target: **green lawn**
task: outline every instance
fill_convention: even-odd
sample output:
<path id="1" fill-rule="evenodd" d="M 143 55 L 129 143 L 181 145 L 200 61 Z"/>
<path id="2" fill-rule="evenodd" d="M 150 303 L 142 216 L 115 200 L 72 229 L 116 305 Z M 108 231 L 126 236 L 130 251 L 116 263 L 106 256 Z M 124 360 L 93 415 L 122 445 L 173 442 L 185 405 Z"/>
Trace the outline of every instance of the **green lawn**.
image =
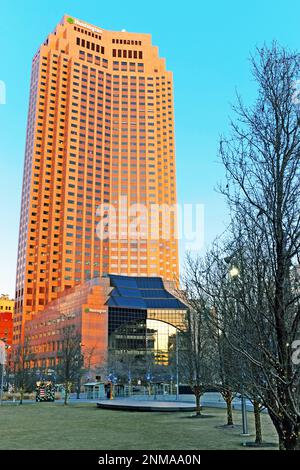
<path id="1" fill-rule="evenodd" d="M 83 404 L 69 405 L 40 403 L 36 404 L 25 404 L 21 406 L 7 405 L 0 407 L 0 449 L 84 449 L 107 450 L 117 449 L 158 450 L 193 449 L 197 450 L 208 449 L 244 449 L 241 445 L 241 429 L 221 429 L 217 427 L 225 422 L 225 410 L 215 409 L 204 409 L 203 413 L 215 416 L 214 417 L 199 419 L 190 419 L 191 412 L 162 413 L 158 412 L 129 412 L 97 409 L 95 404 Z M 277 443 L 276 434 L 268 416 L 264 413 L 262 417 L 264 437 L 267 441 Z M 234 417 L 236 424 L 241 424 L 241 413 L 235 410 Z M 252 413 L 248 413 L 251 434 L 254 429 Z M 253 441 L 253 435 L 247 439 Z"/>

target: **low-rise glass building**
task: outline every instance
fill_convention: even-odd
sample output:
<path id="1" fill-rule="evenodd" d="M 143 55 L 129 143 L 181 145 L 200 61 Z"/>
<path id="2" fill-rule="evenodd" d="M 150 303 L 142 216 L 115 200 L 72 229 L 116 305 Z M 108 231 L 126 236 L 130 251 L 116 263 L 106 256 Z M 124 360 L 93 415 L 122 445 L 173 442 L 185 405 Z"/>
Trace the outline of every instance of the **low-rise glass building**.
<path id="1" fill-rule="evenodd" d="M 185 329 L 185 317 L 187 306 L 176 296 L 175 285 L 158 277 L 134 277 L 118 275 L 110 275 L 106 277 L 94 279 L 82 285 L 72 288 L 47 306 L 43 312 L 35 315 L 26 324 L 25 336 L 33 354 L 33 360 L 36 367 L 53 367 L 60 362 L 62 354 L 64 329 L 72 324 L 74 331 L 80 338 L 86 366 L 90 369 L 100 367 L 106 364 L 113 370 L 116 363 L 123 364 L 128 373 L 139 364 L 148 370 L 154 365 L 168 365 L 174 357 L 177 333 Z"/>

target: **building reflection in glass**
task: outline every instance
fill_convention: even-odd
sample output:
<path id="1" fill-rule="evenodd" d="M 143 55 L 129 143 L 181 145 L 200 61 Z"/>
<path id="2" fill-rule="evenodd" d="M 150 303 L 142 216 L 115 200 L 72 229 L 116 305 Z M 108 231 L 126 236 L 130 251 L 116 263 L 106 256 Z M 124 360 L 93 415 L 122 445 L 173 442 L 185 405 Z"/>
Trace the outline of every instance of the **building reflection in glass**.
<path id="1" fill-rule="evenodd" d="M 145 319 L 134 322 L 124 324 L 114 331 L 110 338 L 109 348 L 110 352 L 124 360 L 124 355 L 130 355 L 132 359 L 143 360 L 145 364 L 150 361 L 156 364 L 169 365 L 174 355 L 176 344 L 176 328 L 172 325 L 162 321 L 148 319 Z"/>

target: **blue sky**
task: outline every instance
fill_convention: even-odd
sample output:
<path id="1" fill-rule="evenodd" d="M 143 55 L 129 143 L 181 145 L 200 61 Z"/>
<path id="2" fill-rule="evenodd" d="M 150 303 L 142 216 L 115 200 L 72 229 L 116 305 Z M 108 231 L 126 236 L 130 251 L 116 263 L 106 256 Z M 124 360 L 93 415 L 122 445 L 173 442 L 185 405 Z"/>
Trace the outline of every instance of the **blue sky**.
<path id="1" fill-rule="evenodd" d="M 205 205 L 205 244 L 209 244 L 217 234 L 223 231 L 226 221 L 226 209 L 223 198 L 213 190 L 223 175 L 221 166 L 217 161 L 218 136 L 226 131 L 236 88 L 243 95 L 246 101 L 254 98 L 254 86 L 250 76 L 248 57 L 257 45 L 276 39 L 283 45 L 300 50 L 300 31 L 299 27 L 300 3 L 292 0 L 283 1 L 273 0 L 244 2 L 233 0 L 208 2 L 204 0 L 179 2 L 168 0 L 154 0 L 146 2 L 125 0 L 112 2 L 51 0 L 37 1 L 27 0 L 26 3 L 18 1 L 1 3 L 0 45 L 0 79 L 6 83 L 6 105 L 0 105 L 0 172 L 1 176 L 0 195 L 1 232 L 0 255 L 0 292 L 13 295 L 14 289 L 20 202 L 31 61 L 32 57 L 39 46 L 65 13 L 106 29 L 152 33 L 153 43 L 159 47 L 160 55 L 167 58 L 167 67 L 174 72 L 176 125 L 178 197 L 180 203 L 201 203 Z M 181 250 L 181 259 L 185 258 L 183 244 Z"/>

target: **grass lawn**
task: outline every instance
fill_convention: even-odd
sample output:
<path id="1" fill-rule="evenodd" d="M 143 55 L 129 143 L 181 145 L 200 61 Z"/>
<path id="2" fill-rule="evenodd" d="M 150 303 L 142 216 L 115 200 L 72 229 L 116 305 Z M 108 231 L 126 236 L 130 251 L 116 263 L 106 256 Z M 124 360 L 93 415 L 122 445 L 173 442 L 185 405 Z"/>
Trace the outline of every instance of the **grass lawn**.
<path id="1" fill-rule="evenodd" d="M 222 429 L 217 427 L 225 423 L 225 410 L 204 408 L 203 413 L 214 417 L 199 419 L 190 419 L 191 412 L 162 413 L 158 412 L 132 412 L 97 409 L 95 404 L 76 404 L 67 405 L 46 403 L 26 404 L 20 406 L 14 405 L 5 405 L 0 408 L 0 449 L 68 449 L 121 450 L 129 449 L 144 450 L 177 450 L 192 449 L 196 450 L 211 449 L 243 449 L 241 442 L 241 428 L 229 429 Z M 263 434 L 266 441 L 277 443 L 277 438 L 274 428 L 268 415 L 262 414 Z M 234 410 L 234 421 L 241 426 L 241 413 Z M 251 435 L 254 429 L 253 413 L 248 413 Z M 247 440 L 254 440 L 252 434 Z"/>

